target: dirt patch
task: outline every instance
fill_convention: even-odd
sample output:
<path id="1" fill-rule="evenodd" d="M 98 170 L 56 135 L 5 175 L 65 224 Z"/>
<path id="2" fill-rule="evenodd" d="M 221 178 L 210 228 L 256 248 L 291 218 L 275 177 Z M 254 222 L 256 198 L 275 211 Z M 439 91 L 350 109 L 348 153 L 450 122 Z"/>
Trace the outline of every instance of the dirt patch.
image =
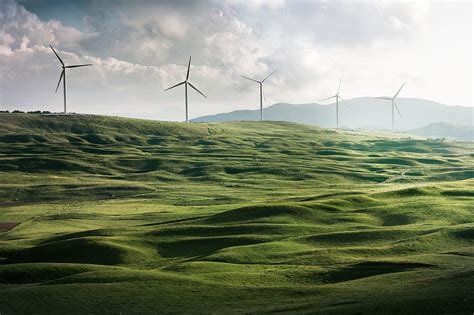
<path id="1" fill-rule="evenodd" d="M 4 232 L 8 231 L 12 229 L 21 223 L 19 222 L 0 222 L 0 232 Z"/>

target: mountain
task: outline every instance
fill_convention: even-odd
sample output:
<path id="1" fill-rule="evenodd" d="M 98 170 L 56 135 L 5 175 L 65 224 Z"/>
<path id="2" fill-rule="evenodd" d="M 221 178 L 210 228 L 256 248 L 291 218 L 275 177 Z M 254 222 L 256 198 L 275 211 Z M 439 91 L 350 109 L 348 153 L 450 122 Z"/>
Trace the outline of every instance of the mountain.
<path id="1" fill-rule="evenodd" d="M 472 125 L 473 117 L 473 108 L 460 106 L 450 106 L 432 101 L 414 98 L 398 98 L 397 103 L 401 113 L 401 118 L 396 112 L 395 125 L 396 130 L 410 130 L 423 127 L 430 124 L 442 121 L 448 123 L 465 126 Z M 390 101 L 381 100 L 368 97 L 349 99 L 339 105 L 340 126 L 350 128 L 379 129 L 391 129 L 391 106 Z M 308 124 L 323 127 L 335 127 L 335 104 L 325 105 L 314 103 L 297 105 L 285 103 L 278 103 L 264 109 L 264 119 L 274 121 L 287 121 Z M 195 118 L 192 122 L 207 122 L 253 120 L 257 120 L 260 112 L 256 110 L 239 110 L 228 113 L 223 113 Z"/>
<path id="2" fill-rule="evenodd" d="M 465 141 L 470 141 L 474 140 L 474 126 L 463 126 L 445 123 L 446 122 L 439 122 L 431 124 L 424 127 L 411 130 L 406 133 L 431 138 L 443 138 L 460 140 Z"/>

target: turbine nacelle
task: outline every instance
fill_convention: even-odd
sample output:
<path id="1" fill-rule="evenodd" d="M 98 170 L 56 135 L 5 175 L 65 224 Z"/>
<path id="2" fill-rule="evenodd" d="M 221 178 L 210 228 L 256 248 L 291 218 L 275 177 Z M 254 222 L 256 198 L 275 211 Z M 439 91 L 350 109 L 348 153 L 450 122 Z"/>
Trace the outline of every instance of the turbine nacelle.
<path id="1" fill-rule="evenodd" d="M 262 80 L 261 81 L 254 79 L 242 75 L 240 76 L 248 80 L 258 83 L 260 88 L 260 121 L 264 120 L 263 119 L 263 96 L 264 98 L 263 89 L 263 83 L 273 74 L 279 69 L 277 68 L 269 74 Z"/>
<path id="2" fill-rule="evenodd" d="M 50 47 L 58 59 L 61 64 L 62 69 L 58 83 L 55 92 L 56 94 L 60 85 L 62 81 L 63 82 L 64 90 L 64 111 L 65 115 L 67 111 L 66 108 L 66 75 L 65 73 L 66 69 L 82 67 L 88 66 L 92 66 L 92 64 L 88 64 L 70 65 L 65 65 L 63 61 L 52 45 L 50 43 Z"/>
<path id="3" fill-rule="evenodd" d="M 204 97 L 207 98 L 207 96 L 205 95 L 200 91 L 190 82 L 189 83 L 190 68 L 191 60 L 191 56 L 190 56 L 187 69 L 186 76 L 185 80 L 170 87 L 163 91 L 167 91 L 184 84 L 185 86 L 185 100 L 186 118 L 186 122 L 189 122 L 188 117 L 188 106 L 187 87 L 188 85 Z"/>
<path id="4" fill-rule="evenodd" d="M 392 131 L 394 128 L 394 109 L 396 109 L 400 117 L 402 117 L 401 113 L 395 100 L 404 86 L 405 84 L 404 82 L 402 85 L 393 97 L 376 97 L 376 99 L 389 100 L 391 101 L 392 105 Z"/>
<path id="5" fill-rule="evenodd" d="M 241 75 L 241 77 L 242 77 L 246 79 L 260 84 L 261 85 L 273 74 L 279 69 L 277 68 L 269 74 L 262 80 L 261 81 L 259 80 L 253 79 L 246 76 Z"/>
<path id="6" fill-rule="evenodd" d="M 339 126 L 339 100 L 344 101 L 343 98 L 339 95 L 342 82 L 343 76 L 341 76 L 339 83 L 338 89 L 336 94 L 332 96 L 320 100 L 318 101 L 323 101 L 327 100 L 332 99 L 334 98 L 336 102 L 336 128 L 340 127 Z"/>
<path id="7" fill-rule="evenodd" d="M 401 118 L 401 113 L 399 109 L 395 100 L 404 86 L 405 84 L 404 82 L 402 85 L 393 97 L 376 97 L 376 99 L 389 100 L 392 102 L 392 107 L 393 105 L 396 110 Z"/>

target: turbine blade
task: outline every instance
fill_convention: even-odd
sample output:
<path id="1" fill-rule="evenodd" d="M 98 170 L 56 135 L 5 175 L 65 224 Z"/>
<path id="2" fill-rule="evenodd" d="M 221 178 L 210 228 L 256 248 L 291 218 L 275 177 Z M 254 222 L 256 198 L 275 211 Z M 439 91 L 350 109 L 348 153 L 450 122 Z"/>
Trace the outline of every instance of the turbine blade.
<path id="1" fill-rule="evenodd" d="M 335 96 L 331 96 L 320 100 L 318 101 L 323 101 L 331 99 L 337 97 L 337 95 L 333 95 Z"/>
<path id="2" fill-rule="evenodd" d="M 55 50 L 51 44 L 48 46 L 50 46 L 54 53 L 55 54 L 62 65 L 63 66 L 65 65 L 62 60 L 59 56 L 57 52 Z"/>
<path id="3" fill-rule="evenodd" d="M 246 79 L 257 83 L 261 83 L 261 82 L 251 78 L 241 75 L 241 77 L 245 78 Z"/>
<path id="4" fill-rule="evenodd" d="M 61 74 L 56 88 L 55 93 L 57 93 L 57 91 L 62 80 L 65 72 L 64 68 L 61 72 Z"/>
<path id="5" fill-rule="evenodd" d="M 190 70 L 191 56 L 190 56 L 188 64 L 186 79 L 186 82 L 189 78 Z"/>
<path id="6" fill-rule="evenodd" d="M 262 83 L 267 79 L 274 73 L 278 70 L 278 68 L 276 69 L 268 75 L 266 76 L 268 77 L 266 77 L 261 81 Z"/>
<path id="7" fill-rule="evenodd" d="M 91 66 L 94 64 L 80 64 L 82 65 L 77 65 L 65 66 L 65 68 L 71 68 L 82 67 L 87 66 Z"/>
<path id="8" fill-rule="evenodd" d="M 201 92 L 194 86 L 189 82 L 188 83 L 189 85 L 200 94 L 206 98 L 208 97 L 206 96 Z"/>
<path id="9" fill-rule="evenodd" d="M 341 97 L 339 95 L 337 96 L 341 101 L 345 102 L 345 100 Z"/>
<path id="10" fill-rule="evenodd" d="M 337 92 L 338 95 L 340 90 L 340 89 L 343 78 L 343 76 L 341 76 L 338 89 Z"/>
<path id="11" fill-rule="evenodd" d="M 395 101 L 393 101 L 393 103 L 400 117 L 402 117 L 401 113 Z"/>
<path id="12" fill-rule="evenodd" d="M 398 91 L 393 98 L 394 100 L 396 98 L 405 84 L 404 82 Z"/>
<path id="13" fill-rule="evenodd" d="M 181 82 L 164 90 L 165 91 L 172 89 L 185 83 L 186 83 L 186 81 L 182 81 L 184 82 Z"/>

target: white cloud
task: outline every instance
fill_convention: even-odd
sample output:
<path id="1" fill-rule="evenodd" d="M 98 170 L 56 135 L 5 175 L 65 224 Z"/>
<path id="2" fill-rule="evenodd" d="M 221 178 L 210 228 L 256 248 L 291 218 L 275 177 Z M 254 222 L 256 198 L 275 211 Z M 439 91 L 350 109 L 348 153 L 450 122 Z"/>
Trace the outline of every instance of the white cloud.
<path id="1" fill-rule="evenodd" d="M 49 103 L 52 108 L 60 107 L 60 95 L 53 94 L 60 68 L 48 45 L 52 41 L 68 63 L 91 62 L 95 66 L 85 69 L 71 69 L 69 90 L 72 103 L 80 104 L 81 111 L 108 113 L 147 113 L 149 117 L 180 120 L 182 113 L 182 91 L 162 92 L 168 87 L 184 80 L 189 54 L 193 57 L 190 80 L 210 98 L 204 99 L 197 95 L 190 95 L 191 116 L 245 108 L 254 108 L 257 104 L 257 89 L 252 83 L 242 79 L 240 75 L 262 78 L 275 68 L 281 68 L 265 84 L 267 102 L 313 102 L 334 93 L 343 71 L 345 75 L 342 91 L 346 98 L 367 95 L 389 94 L 408 78 L 405 95 L 429 98 L 455 104 L 471 104 L 470 94 L 456 86 L 447 76 L 463 78 L 461 85 L 465 91 L 471 74 L 461 66 L 469 61 L 469 52 L 450 33 L 458 31 L 463 27 L 451 21 L 466 21 L 467 17 L 457 18 L 461 9 L 455 6 L 437 11 L 424 3 L 394 2 L 319 2 L 251 1 L 205 1 L 201 2 L 155 2 L 146 4 L 118 2 L 104 10 L 99 7 L 84 18 L 84 27 L 80 30 L 56 20 L 42 21 L 37 16 L 11 1 L 0 3 L 0 103 L 32 108 Z M 442 12 L 445 16 L 442 24 L 436 21 Z M 437 68 L 442 69 L 444 76 L 435 73 Z M 447 47 L 456 47 L 451 52 Z"/>
<path id="2" fill-rule="evenodd" d="M 246 0 L 231 0 L 228 2 L 232 5 L 237 6 L 241 6 L 243 5 L 250 8 L 254 10 L 261 9 L 281 9 L 285 7 L 286 5 L 286 1 L 284 0 L 254 0 L 250 1 Z"/>
<path id="3" fill-rule="evenodd" d="M 45 23 L 39 19 L 36 15 L 28 11 L 23 7 L 10 0 L 5 0 L 0 3 L 0 34 L 1 45 L 7 48 L 12 51 L 19 49 L 24 49 L 30 46 L 39 45 L 43 45 L 46 43 L 60 43 L 64 47 L 71 48 L 78 47 L 81 41 L 95 35 L 93 34 L 85 34 L 73 28 L 63 26 L 61 22 L 52 20 Z M 27 46 L 24 45 L 27 40 Z"/>

